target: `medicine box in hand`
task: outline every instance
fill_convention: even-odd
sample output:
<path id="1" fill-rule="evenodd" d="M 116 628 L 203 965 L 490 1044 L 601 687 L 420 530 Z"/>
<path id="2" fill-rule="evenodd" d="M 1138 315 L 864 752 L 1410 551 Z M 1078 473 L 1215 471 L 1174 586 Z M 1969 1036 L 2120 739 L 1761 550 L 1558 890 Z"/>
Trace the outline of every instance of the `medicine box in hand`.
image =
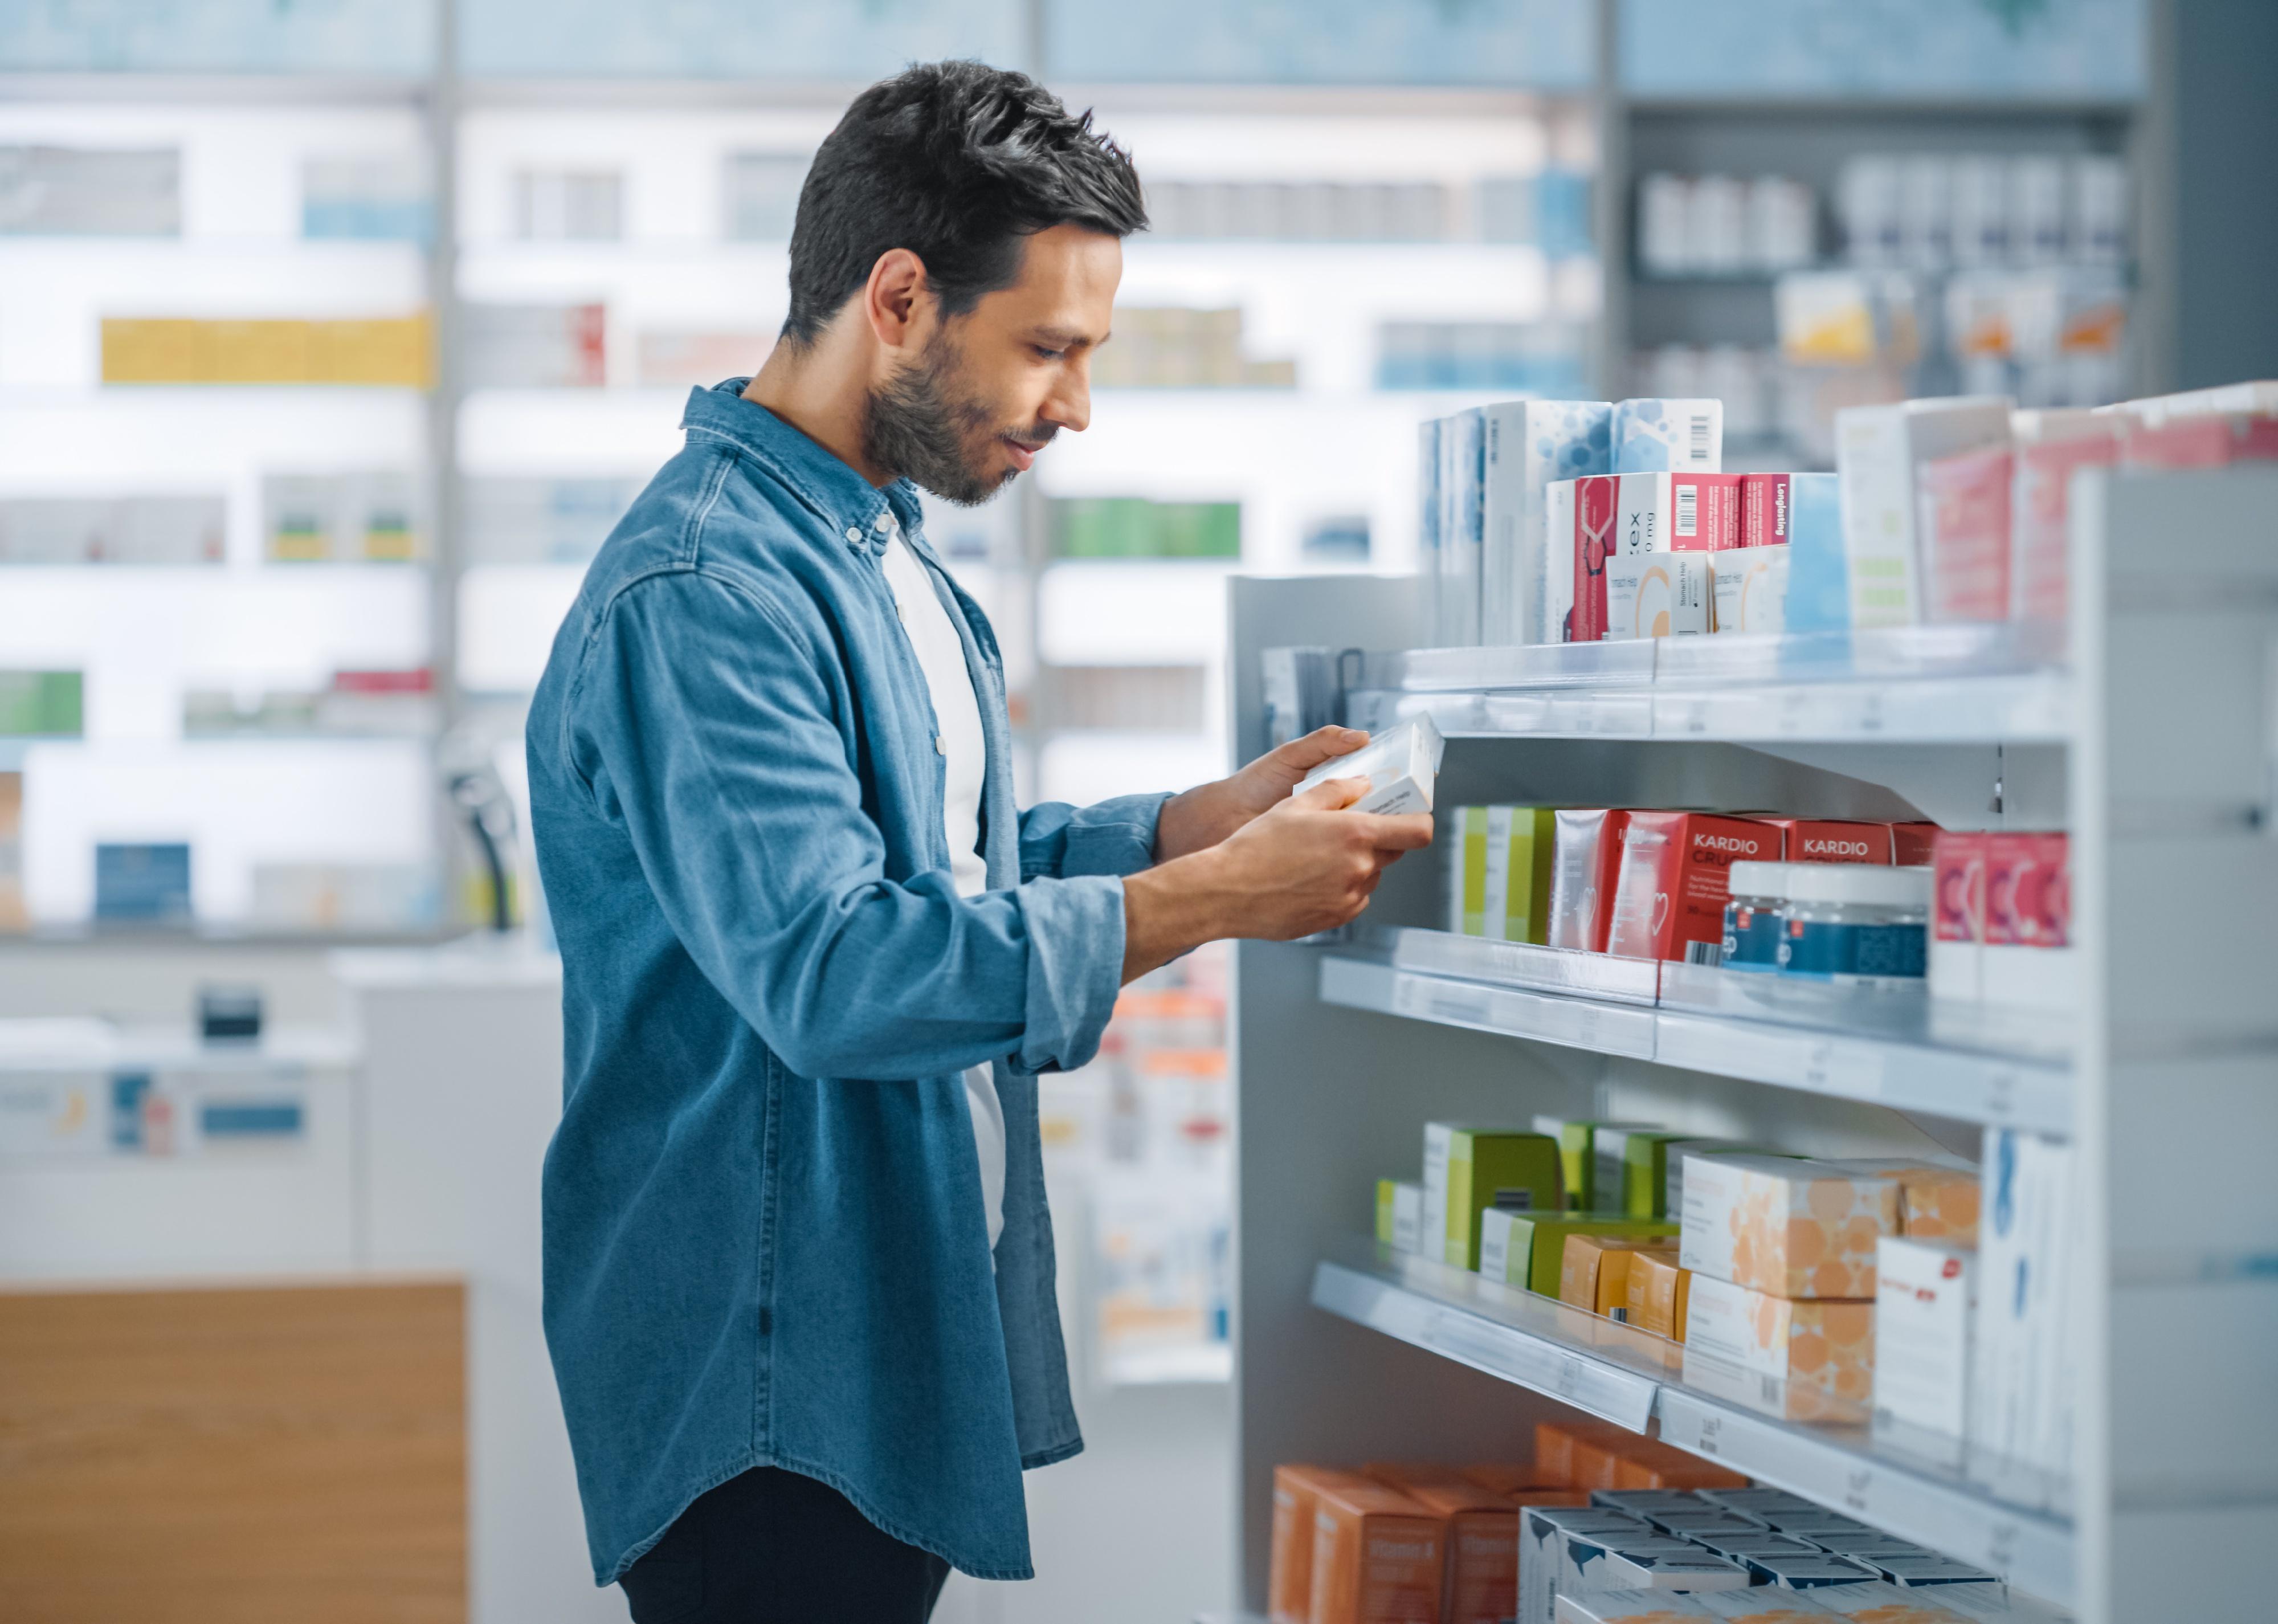
<path id="1" fill-rule="evenodd" d="M 1299 795 L 1330 779 L 1365 777 L 1371 788 L 1346 809 L 1365 813 L 1388 815 L 1432 811 L 1436 775 L 1444 749 L 1443 739 L 1429 716 L 1418 716 L 1379 736 L 1357 750 L 1332 759 L 1308 773 L 1292 793 Z"/>

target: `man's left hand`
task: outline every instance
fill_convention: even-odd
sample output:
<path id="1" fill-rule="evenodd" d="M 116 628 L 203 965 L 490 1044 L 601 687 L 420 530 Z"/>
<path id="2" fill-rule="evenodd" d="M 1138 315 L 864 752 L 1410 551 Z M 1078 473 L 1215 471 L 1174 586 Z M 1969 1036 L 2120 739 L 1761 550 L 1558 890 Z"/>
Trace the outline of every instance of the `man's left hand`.
<path id="1" fill-rule="evenodd" d="M 1183 793 L 1166 803 L 1159 816 L 1155 856 L 1159 862 L 1212 846 L 1286 799 L 1303 778 L 1320 764 L 1359 748 L 1369 740 L 1366 732 L 1328 725 L 1269 752 L 1230 777 Z"/>

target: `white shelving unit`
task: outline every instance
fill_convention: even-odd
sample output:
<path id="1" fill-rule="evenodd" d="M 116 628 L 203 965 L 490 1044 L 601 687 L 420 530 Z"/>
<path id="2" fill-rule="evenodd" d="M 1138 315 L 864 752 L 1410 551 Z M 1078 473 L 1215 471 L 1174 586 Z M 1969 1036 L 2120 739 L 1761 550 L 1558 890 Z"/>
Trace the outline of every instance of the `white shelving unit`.
<path id="1" fill-rule="evenodd" d="M 1365 725 L 1427 710 L 1449 731 L 1441 802 L 1777 808 L 1808 816 L 1930 817 L 1950 828 L 2069 828 L 2083 1002 L 2074 1016 L 2044 1021 L 1929 1002 L 1803 995 L 1723 973 L 1454 938 L 1436 930 L 1443 890 L 1433 858 L 1390 869 L 1365 926 L 1308 945 L 1243 944 L 1235 969 L 1240 1605 L 1263 1602 L 1273 1465 L 1281 1460 L 1525 1456 L 1533 1421 L 1573 1406 L 2004 1574 L 2091 1624 L 2156 1618 L 2257 1616 L 2257 1551 L 2278 1536 L 2278 1496 L 2259 1443 L 2278 1432 L 2266 1352 L 2278 1329 L 2278 1200 L 2256 1168 L 2278 1129 L 2267 982 L 2278 903 L 2278 474 L 2240 472 L 2087 478 L 2075 489 L 2075 621 L 2061 639 L 2005 628 L 1948 628 L 1865 637 L 1514 650 L 1411 651 L 1416 605 L 1395 581 L 1238 579 L 1232 593 L 1234 733 L 1244 758 L 1265 746 L 1261 652 L 1296 646 L 1342 654 L 1342 703 Z M 2075 1235 L 2091 1285 L 2073 1312 L 2082 1406 L 2072 1470 L 2054 1478 L 1850 1412 L 1807 1420 L 1798 1399 L 1673 1344 L 1378 1246 L 1367 1236 L 1375 1179 L 1413 1176 L 1427 1119 L 1525 1120 L 1534 1111 L 1650 1121 L 1830 1154 L 1898 1154 L 1971 1142 L 1984 1123 L 2071 1139 L 2080 1181 Z"/>

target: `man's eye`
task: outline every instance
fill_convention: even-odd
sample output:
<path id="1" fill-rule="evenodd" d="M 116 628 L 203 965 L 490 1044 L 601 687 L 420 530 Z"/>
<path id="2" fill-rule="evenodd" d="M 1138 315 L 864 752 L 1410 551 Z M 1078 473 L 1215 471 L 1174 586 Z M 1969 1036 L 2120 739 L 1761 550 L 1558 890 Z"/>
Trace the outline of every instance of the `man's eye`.
<path id="1" fill-rule="evenodd" d="M 1057 361 L 1065 356 L 1065 350 L 1039 345 L 1032 347 L 1038 356 L 1045 361 Z"/>

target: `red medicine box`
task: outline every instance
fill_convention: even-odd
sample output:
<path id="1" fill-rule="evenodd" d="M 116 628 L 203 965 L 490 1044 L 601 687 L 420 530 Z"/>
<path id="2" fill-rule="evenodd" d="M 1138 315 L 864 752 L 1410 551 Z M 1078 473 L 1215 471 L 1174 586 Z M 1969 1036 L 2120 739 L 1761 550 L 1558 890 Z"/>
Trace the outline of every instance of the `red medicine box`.
<path id="1" fill-rule="evenodd" d="M 1632 811 L 1629 816 L 1607 949 L 1617 956 L 1710 962 L 1723 938 L 1723 915 L 1729 892 L 1729 867 L 1734 861 L 1780 861 L 1784 832 L 1764 823 L 1701 813 Z"/>
<path id="2" fill-rule="evenodd" d="M 2069 929 L 2068 837 L 2061 833 L 1999 833 L 1987 836 L 1984 895 L 1984 942 L 1989 946 L 2059 947 L 2068 946 Z"/>
<path id="3" fill-rule="evenodd" d="M 1751 473 L 1739 476 L 1739 547 L 1781 545 L 1789 541 L 1793 475 L 1785 473 Z"/>
<path id="4" fill-rule="evenodd" d="M 1784 831 L 1782 860 L 1791 862 L 1858 863 L 1888 866 L 1892 859 L 1892 833 L 1889 824 L 1770 816 L 1758 821 Z"/>
<path id="5" fill-rule="evenodd" d="M 1606 571 L 1607 556 L 1616 545 L 1615 526 L 1618 505 L 1618 479 L 1613 476 L 1588 476 L 1576 479 L 1573 503 L 1573 532 L 1570 538 L 1549 537 L 1549 545 L 1571 545 L 1573 601 L 1564 640 L 1570 642 L 1596 642 L 1603 640 L 1609 623 Z"/>
<path id="6" fill-rule="evenodd" d="M 1936 823 L 1926 822 L 1909 822 L 1890 824 L 1893 846 L 1892 861 L 1897 867 L 1930 866 L 1935 861 L 1936 846 L 1941 831 Z"/>

